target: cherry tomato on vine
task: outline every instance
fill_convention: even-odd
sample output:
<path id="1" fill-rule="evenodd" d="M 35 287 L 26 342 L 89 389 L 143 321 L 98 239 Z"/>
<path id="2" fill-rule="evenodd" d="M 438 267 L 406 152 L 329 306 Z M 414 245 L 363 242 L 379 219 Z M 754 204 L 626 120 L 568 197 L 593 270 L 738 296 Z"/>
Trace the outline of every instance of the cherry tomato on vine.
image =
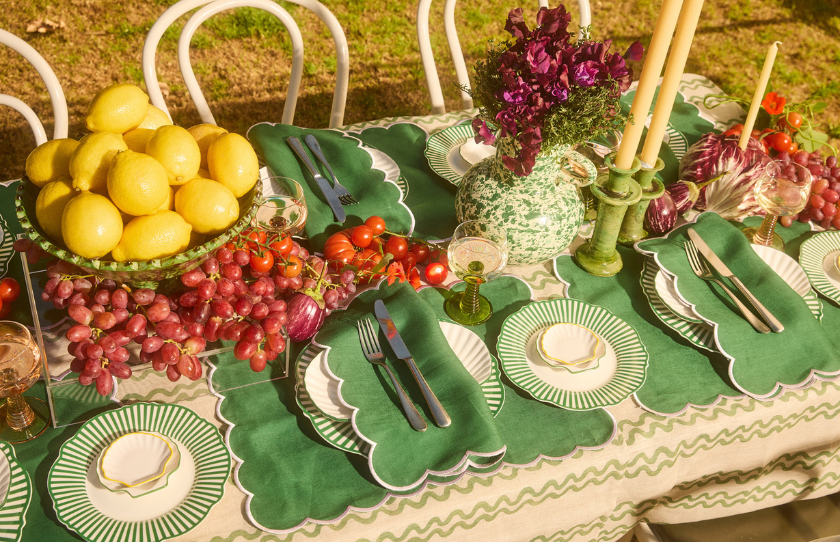
<path id="1" fill-rule="evenodd" d="M 303 268 L 303 264 L 301 260 L 295 256 L 288 256 L 287 261 L 280 263 L 284 277 L 289 278 L 293 278 L 299 275 Z"/>
<path id="2" fill-rule="evenodd" d="M 365 248 L 369 246 L 373 239 L 373 230 L 369 226 L 361 225 L 354 228 L 351 234 L 351 240 L 354 245 L 360 248 Z"/>
<path id="3" fill-rule="evenodd" d="M 440 263 L 448 267 L 448 259 L 447 252 L 443 250 L 439 249 L 431 250 L 430 257 L 430 261 L 433 263 Z"/>
<path id="4" fill-rule="evenodd" d="M 365 222 L 365 226 L 369 227 L 372 231 L 373 235 L 377 236 L 385 231 L 385 220 L 378 216 L 370 216 Z"/>
<path id="5" fill-rule="evenodd" d="M 425 278 L 428 283 L 434 285 L 438 285 L 445 281 L 448 275 L 448 268 L 441 263 L 430 263 L 425 270 Z"/>
<path id="6" fill-rule="evenodd" d="M 430 254 L 430 250 L 428 245 L 419 243 L 410 245 L 410 250 L 416 257 L 417 263 L 424 263 L 428 258 Z"/>
<path id="7" fill-rule="evenodd" d="M 268 272 L 274 266 L 274 257 L 271 251 L 265 251 L 261 256 L 256 253 L 252 253 L 250 257 L 250 265 L 253 270 L 262 273 Z"/>
<path id="8" fill-rule="evenodd" d="M 374 237 L 371 242 L 371 244 L 366 247 L 380 254 L 384 254 L 385 250 L 385 245 L 386 241 L 380 237 Z"/>
<path id="9" fill-rule="evenodd" d="M 270 243 L 269 246 L 276 257 L 284 257 L 288 256 L 291 252 L 293 248 L 293 241 L 291 236 L 287 235 L 283 237 Z"/>
<path id="10" fill-rule="evenodd" d="M 398 260 L 401 264 L 406 273 L 409 273 L 411 269 L 413 269 L 416 267 L 417 261 L 416 255 L 412 252 L 408 252 L 402 259 Z"/>
<path id="11" fill-rule="evenodd" d="M 395 260 L 400 260 L 405 256 L 408 250 L 408 243 L 404 237 L 393 236 L 386 242 L 385 249 L 386 253 L 392 254 Z"/>
<path id="12" fill-rule="evenodd" d="M 776 151 L 781 152 L 785 151 L 789 148 L 792 141 L 791 137 L 787 134 L 782 132 L 778 132 L 773 136 L 772 146 Z"/>
<path id="13" fill-rule="evenodd" d="M 252 231 L 247 234 L 247 238 L 253 241 L 247 243 L 248 248 L 252 251 L 260 250 L 261 247 L 256 243 L 258 243 L 265 245 L 267 239 L 267 235 L 265 231 Z"/>
<path id="14" fill-rule="evenodd" d="M 786 128 L 793 132 L 799 130 L 803 122 L 803 118 L 801 114 L 794 112 L 790 112 L 785 116 L 781 117 L 777 122 L 777 126 L 782 128 Z"/>
<path id="15" fill-rule="evenodd" d="M 799 150 L 798 143 L 794 142 L 792 142 L 786 150 L 786 152 L 792 156 L 794 154 Z"/>
<path id="16" fill-rule="evenodd" d="M 759 129 L 753 129 L 751 132 L 751 137 L 758 138 L 764 132 L 757 130 Z"/>
<path id="17" fill-rule="evenodd" d="M 8 303 L 10 304 L 16 300 L 20 293 L 20 287 L 17 281 L 9 276 L 0 281 L 0 298 L 4 303 Z"/>
<path id="18" fill-rule="evenodd" d="M 723 133 L 726 136 L 736 135 L 740 135 L 743 131 L 744 125 L 742 124 L 737 124 Z"/>

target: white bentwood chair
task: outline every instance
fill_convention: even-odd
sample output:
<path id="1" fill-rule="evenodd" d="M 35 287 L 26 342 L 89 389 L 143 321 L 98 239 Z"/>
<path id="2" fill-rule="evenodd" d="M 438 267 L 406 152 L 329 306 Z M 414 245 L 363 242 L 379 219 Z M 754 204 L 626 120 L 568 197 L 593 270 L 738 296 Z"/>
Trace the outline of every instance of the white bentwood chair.
<path id="1" fill-rule="evenodd" d="M 270 0 L 182 0 L 166 10 L 152 26 L 145 40 L 142 59 L 144 78 L 151 103 L 168 114 L 168 109 L 159 86 L 155 66 L 156 50 L 162 36 L 169 26 L 187 12 L 202 6 L 188 21 L 181 31 L 178 48 L 178 59 L 183 78 L 203 122 L 215 124 L 215 120 L 199 87 L 189 59 L 189 43 L 196 30 L 204 20 L 222 11 L 238 7 L 251 7 L 265 10 L 278 18 L 288 31 L 292 42 L 292 68 L 281 123 L 292 125 L 303 71 L 303 41 L 296 23 L 289 13 L 276 3 Z M 349 78 L 349 54 L 345 35 L 338 21 L 329 9 L 316 0 L 289 0 L 312 11 L 323 21 L 332 35 L 336 49 L 336 83 L 329 126 L 337 127 L 343 124 Z"/>
<path id="2" fill-rule="evenodd" d="M 429 17 L 432 0 L 420 0 L 418 5 L 417 20 L 417 32 L 422 64 L 425 73 L 433 114 L 445 113 L 444 99 L 431 45 L 429 30 Z M 456 0 L 446 0 L 444 8 L 444 20 L 445 32 L 459 85 L 470 88 L 469 76 L 457 32 L 454 15 Z M 591 23 L 591 12 L 589 0 L 578 0 L 580 12 L 580 27 L 588 27 Z M 469 94 L 461 90 L 462 109 L 473 109 L 473 101 Z M 539 7 L 548 7 L 548 0 L 539 0 Z"/>
<path id="3" fill-rule="evenodd" d="M 22 39 L 4 30 L 0 30 L 0 43 L 13 49 L 24 57 L 36 70 L 45 84 L 49 93 L 53 109 L 54 121 L 53 139 L 66 138 L 68 134 L 69 118 L 66 100 L 63 90 L 53 70 L 39 53 L 35 49 Z M 30 125 L 35 137 L 36 145 L 41 145 L 48 140 L 43 124 L 35 112 L 26 104 L 18 98 L 4 94 L 0 94 L 0 105 L 9 106 L 22 114 Z"/>

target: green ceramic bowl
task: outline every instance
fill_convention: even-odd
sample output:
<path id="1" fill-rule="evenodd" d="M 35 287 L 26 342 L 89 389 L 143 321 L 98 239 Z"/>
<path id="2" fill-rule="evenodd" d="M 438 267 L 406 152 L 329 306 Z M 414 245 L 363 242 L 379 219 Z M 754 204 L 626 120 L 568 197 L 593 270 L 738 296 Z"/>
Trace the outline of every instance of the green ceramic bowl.
<path id="1" fill-rule="evenodd" d="M 256 202 L 260 199 L 262 191 L 262 183 L 258 181 L 251 190 L 239 199 L 240 213 L 239 220 L 228 230 L 219 236 L 183 253 L 161 259 L 138 262 L 117 262 L 101 259 L 86 259 L 69 251 L 65 246 L 49 240 L 35 219 L 35 204 L 39 190 L 25 175 L 21 180 L 16 195 L 16 215 L 24 231 L 32 241 L 48 253 L 78 266 L 87 272 L 95 276 L 132 284 L 141 287 L 153 287 L 155 283 L 178 276 L 200 265 L 218 248 L 231 240 L 251 223 L 257 207 Z"/>

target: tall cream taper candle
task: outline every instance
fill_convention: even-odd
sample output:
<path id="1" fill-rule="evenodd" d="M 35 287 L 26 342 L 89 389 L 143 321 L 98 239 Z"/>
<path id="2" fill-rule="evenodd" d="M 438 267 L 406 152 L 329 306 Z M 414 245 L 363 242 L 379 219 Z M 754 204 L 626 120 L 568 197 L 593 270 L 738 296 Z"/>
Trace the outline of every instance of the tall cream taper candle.
<path id="1" fill-rule="evenodd" d="M 739 146 L 741 150 L 746 150 L 749 140 L 769 79 L 778 49 L 778 47 L 782 43 L 777 41 L 770 45 L 764 63 L 750 107 L 739 142 Z"/>

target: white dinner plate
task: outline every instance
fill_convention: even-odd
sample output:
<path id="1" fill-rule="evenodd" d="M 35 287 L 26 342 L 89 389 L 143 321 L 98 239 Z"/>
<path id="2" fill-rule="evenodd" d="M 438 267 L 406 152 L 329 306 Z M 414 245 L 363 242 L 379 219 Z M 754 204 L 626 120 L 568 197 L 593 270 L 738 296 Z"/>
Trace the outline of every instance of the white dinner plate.
<path id="1" fill-rule="evenodd" d="M 828 231 L 814 235 L 802 244 L 799 260 L 810 282 L 816 290 L 836 304 L 840 306 L 840 271 L 837 266 L 837 259 L 840 254 L 840 231 Z"/>

